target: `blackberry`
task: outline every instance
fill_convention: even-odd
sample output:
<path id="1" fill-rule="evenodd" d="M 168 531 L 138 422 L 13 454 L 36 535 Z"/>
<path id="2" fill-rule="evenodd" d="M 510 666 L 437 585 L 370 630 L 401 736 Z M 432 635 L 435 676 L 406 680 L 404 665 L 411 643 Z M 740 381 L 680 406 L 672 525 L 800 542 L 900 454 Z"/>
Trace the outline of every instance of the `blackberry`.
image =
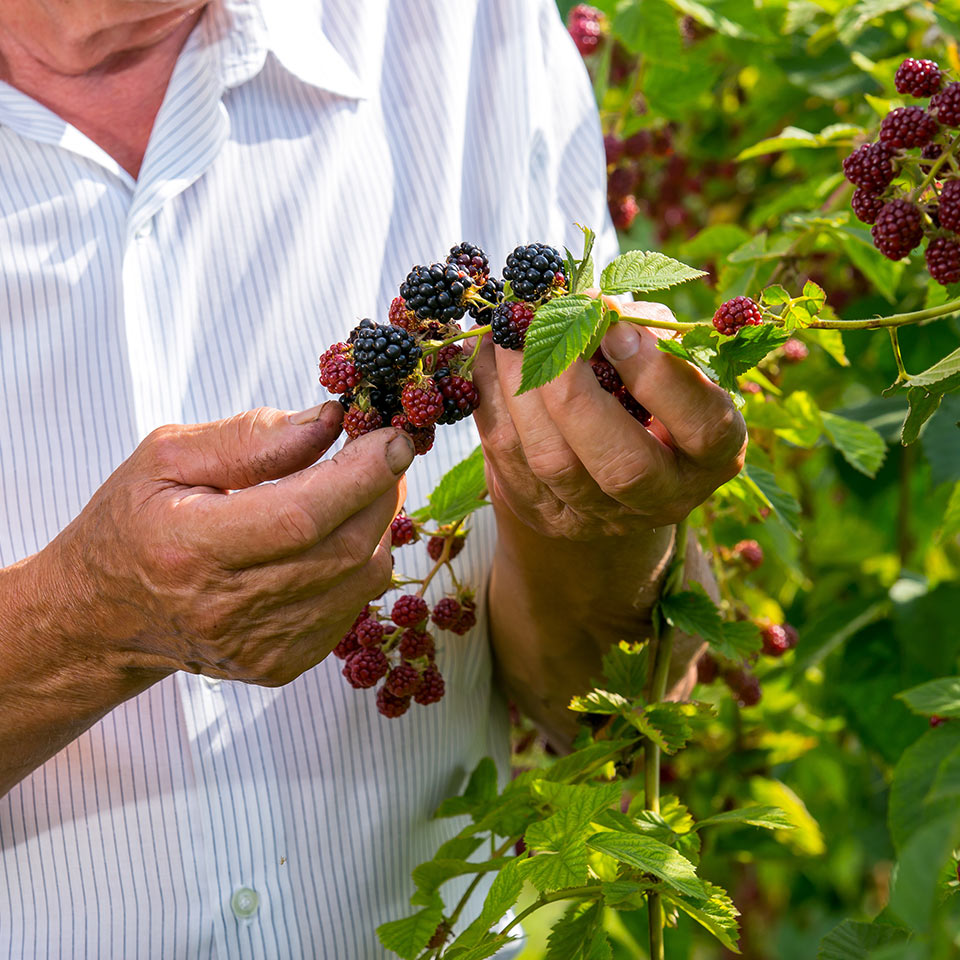
<path id="1" fill-rule="evenodd" d="M 427 551 L 429 555 L 435 562 L 439 561 L 442 555 L 445 544 L 449 537 L 437 536 L 432 536 L 427 544 Z M 450 560 L 454 559 L 462 550 L 465 543 L 465 537 L 461 536 L 454 536 L 451 543 L 448 558 Z"/>
<path id="2" fill-rule="evenodd" d="M 607 186 L 608 202 L 613 203 L 626 196 L 633 194 L 635 188 L 639 182 L 639 173 L 633 165 L 617 167 L 608 177 Z"/>
<path id="3" fill-rule="evenodd" d="M 384 686 L 389 693 L 398 698 L 409 697 L 417 691 L 422 684 L 421 674 L 413 665 L 402 663 L 388 673 Z"/>
<path id="4" fill-rule="evenodd" d="M 809 354 L 809 349 L 802 341 L 794 337 L 792 337 L 784 343 L 782 348 L 783 352 L 783 360 L 788 363 L 799 363 L 806 359 Z"/>
<path id="5" fill-rule="evenodd" d="M 369 618 L 362 621 L 355 629 L 355 635 L 360 646 L 365 647 L 378 647 L 382 642 L 385 632 L 383 622 Z"/>
<path id="6" fill-rule="evenodd" d="M 763 645 L 763 652 L 767 655 L 773 657 L 781 657 L 789 648 L 789 643 L 785 632 L 782 626 L 777 624 L 770 624 L 761 629 L 761 637 Z"/>
<path id="7" fill-rule="evenodd" d="M 893 110 L 884 117 L 880 127 L 879 137 L 880 141 L 895 149 L 901 148 L 906 149 L 926 146 L 937 133 L 938 127 L 936 119 L 919 106 L 907 106 Z"/>
<path id="8" fill-rule="evenodd" d="M 434 382 L 444 398 L 444 411 L 437 422 L 441 424 L 450 424 L 455 423 L 467 417 L 478 407 L 480 399 L 478 390 L 473 382 L 457 374 L 452 374 L 448 368 L 443 368 L 434 373 Z"/>
<path id="9" fill-rule="evenodd" d="M 938 207 L 938 214 L 940 226 L 950 231 L 960 232 L 960 180 L 952 180 L 946 182 L 941 189 Z"/>
<path id="10" fill-rule="evenodd" d="M 947 718 L 934 714 L 929 717 L 929 727 L 937 727 L 948 721 Z M 958 864 L 958 880 L 960 880 L 960 864 Z"/>
<path id="11" fill-rule="evenodd" d="M 624 154 L 625 147 L 624 142 L 614 134 L 609 133 L 604 136 L 604 145 L 606 161 L 608 166 L 616 166 Z"/>
<path id="12" fill-rule="evenodd" d="M 401 396 L 403 411 L 408 421 L 416 427 L 425 427 L 434 424 L 444 411 L 444 397 L 433 381 L 428 379 L 418 383 L 411 380 L 404 385 Z"/>
<path id="13" fill-rule="evenodd" d="M 411 702 L 411 696 L 397 696 L 390 692 L 385 685 L 378 689 L 376 697 L 376 705 L 379 712 L 387 718 L 397 718 L 406 713 L 410 706 Z"/>
<path id="14" fill-rule="evenodd" d="M 754 675 L 739 667 L 727 669 L 724 674 L 724 679 L 741 706 L 753 706 L 760 702 L 762 695 L 759 682 Z"/>
<path id="15" fill-rule="evenodd" d="M 907 58 L 901 63 L 896 72 L 894 80 L 897 91 L 902 94 L 918 97 L 929 97 L 936 93 L 940 88 L 942 76 L 938 64 L 932 61 Z"/>
<path id="16" fill-rule="evenodd" d="M 362 379 L 353 362 L 352 349 L 348 343 L 336 343 L 327 349 L 319 359 L 319 383 L 334 393 L 344 393 L 353 389 Z"/>
<path id="17" fill-rule="evenodd" d="M 449 629 L 455 625 L 461 614 L 462 610 L 460 603 L 454 597 L 444 597 L 434 606 L 431 617 L 432 622 L 440 629 Z"/>
<path id="18" fill-rule="evenodd" d="M 874 224 L 884 202 L 880 197 L 862 188 L 858 188 L 854 191 L 851 201 L 851 206 L 858 219 L 863 223 Z"/>
<path id="19" fill-rule="evenodd" d="M 646 408 L 636 400 L 625 386 L 621 386 L 614 394 L 614 395 L 624 409 L 636 420 L 640 422 L 643 426 L 647 426 L 652 420 L 652 416 Z"/>
<path id="20" fill-rule="evenodd" d="M 464 635 L 477 624 L 475 601 L 468 599 L 464 599 L 462 605 L 462 611 L 457 620 L 449 629 L 457 635 Z"/>
<path id="21" fill-rule="evenodd" d="M 412 424 L 403 413 L 392 416 L 391 426 L 405 431 L 412 439 L 416 455 L 424 455 L 432 448 L 435 438 L 435 424 L 424 427 L 417 427 Z"/>
<path id="22" fill-rule="evenodd" d="M 930 143 L 925 146 L 921 152 L 921 161 L 919 165 L 921 169 L 924 173 L 928 173 L 934 164 L 931 162 L 936 160 L 943 154 L 943 146 L 938 143 Z M 932 161 L 926 163 L 922 161 Z"/>
<path id="23" fill-rule="evenodd" d="M 452 264 L 435 263 L 428 266 L 414 266 L 400 288 L 400 294 L 417 317 L 422 320 L 432 319 L 444 323 L 458 320 L 464 315 L 467 306 L 466 297 L 473 285 L 472 278 L 464 269 Z"/>
<path id="24" fill-rule="evenodd" d="M 391 612 L 391 619 L 400 627 L 411 627 L 426 620 L 429 614 L 429 608 L 426 602 L 422 597 L 414 595 L 403 595 L 396 600 Z"/>
<path id="25" fill-rule="evenodd" d="M 485 282 L 476 295 L 478 299 L 472 299 L 468 305 L 468 312 L 474 319 L 483 320 L 486 314 L 495 309 L 503 300 L 503 281 L 497 278 L 491 277 Z"/>
<path id="26" fill-rule="evenodd" d="M 445 260 L 446 264 L 455 266 L 465 271 L 473 280 L 477 286 L 482 286 L 489 277 L 489 260 L 484 251 L 477 245 L 464 241 L 451 248 L 449 253 Z"/>
<path id="27" fill-rule="evenodd" d="M 622 231 L 628 231 L 641 210 L 634 194 L 628 194 L 614 201 L 610 201 L 609 208 L 612 220 L 616 229 Z"/>
<path id="28" fill-rule="evenodd" d="M 436 355 L 436 360 L 435 369 L 439 370 L 445 367 L 453 371 L 457 364 L 462 363 L 464 359 L 464 355 L 459 343 L 452 343 L 440 348 Z"/>
<path id="29" fill-rule="evenodd" d="M 383 425 L 382 415 L 375 409 L 369 409 L 365 411 L 355 404 L 348 409 L 343 419 L 343 429 L 347 436 L 354 439 L 379 428 Z"/>
<path id="30" fill-rule="evenodd" d="M 568 17 L 568 30 L 578 50 L 583 57 L 596 52 L 602 37 L 602 31 L 599 10 L 586 4 L 578 4 L 570 10 Z"/>
<path id="31" fill-rule="evenodd" d="M 362 375 L 378 386 L 388 386 L 397 382 L 413 370 L 421 356 L 421 348 L 407 330 L 386 324 L 376 324 L 365 318 L 351 333 L 350 341 L 353 345 L 354 364 Z"/>
<path id="32" fill-rule="evenodd" d="M 430 664 L 424 671 L 422 675 L 422 684 L 413 699 L 420 705 L 427 705 L 440 701 L 444 695 L 445 691 L 444 679 L 434 664 Z"/>
<path id="33" fill-rule="evenodd" d="M 384 423 L 389 422 L 395 414 L 402 411 L 401 395 L 396 384 L 386 387 L 372 387 L 368 389 L 368 396 L 371 407 L 377 410 L 382 416 Z"/>
<path id="34" fill-rule="evenodd" d="M 492 338 L 495 344 L 505 349 L 522 350 L 525 342 L 525 334 L 534 317 L 534 305 L 522 301 L 501 303 L 496 309 L 491 320 Z"/>
<path id="35" fill-rule="evenodd" d="M 347 661 L 342 671 L 349 684 L 358 689 L 372 687 L 385 676 L 389 668 L 389 664 L 385 655 L 379 647 L 362 649 L 351 655 Z"/>
<path id="36" fill-rule="evenodd" d="M 507 257 L 503 273 L 504 279 L 510 281 L 514 295 L 523 301 L 537 301 L 565 283 L 562 258 L 556 248 L 540 243 L 517 246 Z"/>
<path id="37" fill-rule="evenodd" d="M 605 359 L 593 359 L 591 363 L 592 370 L 599 384 L 606 392 L 614 394 L 624 385 L 615 367 Z"/>
<path id="38" fill-rule="evenodd" d="M 398 648 L 401 657 L 407 661 L 418 660 L 424 658 L 432 660 L 435 654 L 435 645 L 433 637 L 426 631 L 412 627 L 405 630 L 401 637 Z"/>
<path id="39" fill-rule="evenodd" d="M 919 210 L 914 204 L 902 199 L 895 199 L 884 204 L 871 231 L 875 246 L 883 255 L 892 260 L 901 260 L 922 241 L 922 218 Z"/>
<path id="40" fill-rule="evenodd" d="M 960 281 L 960 242 L 951 238 L 939 237 L 929 243 L 925 252 L 925 256 L 927 268 L 932 278 L 942 285 L 952 284 Z"/>
<path id="41" fill-rule="evenodd" d="M 929 106 L 930 110 L 942 125 L 955 128 L 960 126 L 960 82 L 954 82 L 949 84 L 939 93 L 931 99 Z"/>
<path id="42" fill-rule="evenodd" d="M 763 551 L 759 544 L 756 540 L 742 540 L 735 545 L 732 550 L 733 556 L 740 559 L 746 566 L 752 569 L 757 569 L 762 565 L 764 558 Z"/>
<path id="43" fill-rule="evenodd" d="M 788 623 L 783 623 L 782 627 L 786 636 L 789 650 L 797 646 L 799 639 L 798 633 L 795 627 Z"/>
<path id="44" fill-rule="evenodd" d="M 411 332 L 419 329 L 420 324 L 415 314 L 407 305 L 403 297 L 397 296 L 391 302 L 388 313 L 388 317 L 390 324 L 407 330 Z"/>
<path id="45" fill-rule="evenodd" d="M 697 660 L 697 682 L 706 685 L 712 684 L 717 678 L 719 674 L 719 665 L 717 660 L 708 652 L 704 652 Z"/>
<path id="46" fill-rule="evenodd" d="M 723 335 L 734 335 L 745 326 L 761 325 L 762 321 L 762 316 L 758 305 L 750 298 L 743 296 L 738 296 L 721 304 L 715 313 L 713 319 L 713 325 Z"/>
<path id="47" fill-rule="evenodd" d="M 342 660 L 346 660 L 351 655 L 360 649 L 360 646 L 356 634 L 351 630 L 344 636 L 332 650 L 333 654 L 338 658 Z"/>
<path id="48" fill-rule="evenodd" d="M 628 157 L 639 158 L 644 156 L 654 148 L 654 138 L 649 130 L 641 129 L 627 138 L 624 142 L 624 152 Z"/>
<path id="49" fill-rule="evenodd" d="M 843 160 L 842 165 L 844 174 L 848 180 L 858 186 L 877 194 L 882 193 L 896 175 L 892 161 L 893 149 L 887 144 L 881 142 L 864 144 Z"/>
<path id="50" fill-rule="evenodd" d="M 391 540 L 392 546 L 397 547 L 409 544 L 418 539 L 415 523 L 411 517 L 403 514 L 398 514 L 391 523 Z"/>

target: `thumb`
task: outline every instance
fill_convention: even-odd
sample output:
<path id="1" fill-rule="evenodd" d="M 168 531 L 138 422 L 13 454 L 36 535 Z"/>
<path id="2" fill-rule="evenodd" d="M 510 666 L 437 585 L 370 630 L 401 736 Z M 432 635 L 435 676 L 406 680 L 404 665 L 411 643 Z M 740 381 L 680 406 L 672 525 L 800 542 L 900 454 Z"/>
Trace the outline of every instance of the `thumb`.
<path id="1" fill-rule="evenodd" d="M 240 489 L 279 478 L 311 466 L 339 436 L 343 412 L 339 401 L 329 401 L 320 407 L 294 414 L 271 408 L 264 407 L 244 412 L 223 420 L 206 423 L 162 427 L 143 442 L 149 450 L 161 477 L 189 486 L 205 486 L 220 489 Z"/>

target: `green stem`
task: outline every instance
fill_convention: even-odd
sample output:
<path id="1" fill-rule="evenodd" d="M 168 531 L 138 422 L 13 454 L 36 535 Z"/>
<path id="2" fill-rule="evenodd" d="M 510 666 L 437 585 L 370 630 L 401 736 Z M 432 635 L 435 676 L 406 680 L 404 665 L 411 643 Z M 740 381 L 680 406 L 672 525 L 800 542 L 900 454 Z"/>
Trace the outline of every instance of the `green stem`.
<path id="1" fill-rule="evenodd" d="M 641 318 L 634 316 L 625 316 L 611 308 L 612 313 L 616 316 L 618 320 L 649 328 L 667 329 L 682 332 L 686 332 L 700 326 L 711 326 L 713 321 L 689 322 L 657 320 L 652 318 Z"/>
<path id="2" fill-rule="evenodd" d="M 492 327 L 488 324 L 456 335 L 435 343 L 426 345 L 422 347 L 422 355 L 428 356 L 438 352 L 443 347 L 450 344 L 475 337 L 480 338 L 491 332 Z"/>
<path id="3" fill-rule="evenodd" d="M 897 381 L 909 381 L 909 375 L 906 370 L 903 361 L 898 336 L 898 332 L 896 327 L 889 327 L 888 331 L 898 371 Z"/>
<path id="4" fill-rule="evenodd" d="M 811 329 L 832 329 L 843 330 L 888 328 L 903 326 L 928 320 L 960 313 L 960 299 L 955 299 L 944 304 L 922 310 L 882 317 L 857 320 L 813 321 L 807 326 Z"/>
<path id="5" fill-rule="evenodd" d="M 915 201 L 933 181 L 941 167 L 946 163 L 960 143 L 960 133 L 951 142 L 947 148 L 932 165 L 926 176 L 910 195 L 911 201 Z"/>
<path id="6" fill-rule="evenodd" d="M 602 887 L 598 884 L 585 886 L 557 891 L 551 894 L 543 894 L 531 905 L 514 918 L 500 933 L 497 937 L 505 937 L 513 927 L 519 924 L 528 916 L 537 910 L 550 903 L 566 900 L 576 900 L 595 899 L 602 895 Z"/>

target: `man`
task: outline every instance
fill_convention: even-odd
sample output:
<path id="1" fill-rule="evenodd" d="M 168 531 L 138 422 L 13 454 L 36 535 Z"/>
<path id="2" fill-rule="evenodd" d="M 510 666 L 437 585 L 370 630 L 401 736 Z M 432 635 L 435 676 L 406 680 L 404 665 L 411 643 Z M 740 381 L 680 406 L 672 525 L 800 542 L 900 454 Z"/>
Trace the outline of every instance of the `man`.
<path id="1" fill-rule="evenodd" d="M 624 382 L 657 419 L 648 433 L 579 366 L 549 387 L 515 398 L 519 357 L 486 344 L 475 374 L 483 399 L 475 421 L 442 428 L 435 451 L 413 464 L 409 441 L 392 429 L 373 432 L 312 467 L 338 438 L 339 406 L 315 406 L 315 356 L 365 315 L 380 319 L 410 265 L 434 260 L 461 238 L 480 243 L 499 262 L 517 242 L 574 243 L 574 220 L 602 227 L 599 256 L 616 252 L 605 212 L 603 153 L 588 80 L 550 0 L 375 0 L 301 5 L 233 0 L 10 0 L 0 10 L 0 794 L 0 957 L 381 957 L 374 927 L 405 911 L 409 872 L 450 830 L 428 815 L 485 753 L 504 758 L 503 706 L 490 677 L 560 742 L 570 735 L 564 704 L 596 671 L 603 648 L 622 637 L 642 635 L 678 520 L 740 467 L 746 432 L 725 394 L 624 323 L 604 343 Z M 389 522 L 405 497 L 419 506 L 439 476 L 478 442 L 485 447 L 493 509 L 477 516 L 459 565 L 484 602 L 477 630 L 438 651 L 447 697 L 392 721 L 379 716 L 369 692 L 349 689 L 329 653 L 361 606 L 390 582 Z M 422 573 L 427 559 L 409 547 L 396 556 L 401 571 Z"/>

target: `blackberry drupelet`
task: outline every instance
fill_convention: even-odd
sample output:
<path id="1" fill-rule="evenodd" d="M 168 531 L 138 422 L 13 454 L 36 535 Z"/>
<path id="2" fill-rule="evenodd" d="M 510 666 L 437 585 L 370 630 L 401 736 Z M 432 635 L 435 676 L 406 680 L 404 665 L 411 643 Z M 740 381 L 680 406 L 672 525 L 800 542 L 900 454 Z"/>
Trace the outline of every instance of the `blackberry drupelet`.
<path id="1" fill-rule="evenodd" d="M 483 285 L 478 292 L 477 299 L 472 299 L 468 305 L 469 315 L 479 321 L 483 321 L 489 313 L 501 303 L 503 298 L 503 281 L 492 276 Z"/>
<path id="2" fill-rule="evenodd" d="M 354 364 L 361 375 L 380 387 L 394 384 L 413 370 L 421 356 L 421 348 L 408 331 L 388 324 L 377 324 L 365 318 L 351 333 L 349 340 L 353 347 Z"/>
<path id="3" fill-rule="evenodd" d="M 563 259 L 556 249 L 548 245 L 540 243 L 517 246 L 507 257 L 503 273 L 504 279 L 510 281 L 514 295 L 522 300 L 533 302 L 542 299 L 556 287 L 564 284 Z"/>
<path id="4" fill-rule="evenodd" d="M 492 339 L 495 344 L 505 349 L 522 350 L 525 342 L 525 334 L 534 317 L 534 308 L 532 304 L 521 301 L 513 301 L 500 304 L 496 309 L 491 320 Z"/>
<path id="5" fill-rule="evenodd" d="M 382 415 L 375 409 L 364 410 L 357 406 L 351 406 L 347 411 L 343 420 L 343 429 L 347 436 L 354 439 L 380 428 L 383 424 Z"/>
<path id="6" fill-rule="evenodd" d="M 921 213 L 915 205 L 903 199 L 895 199 L 884 204 L 871 231 L 875 245 L 883 255 L 892 260 L 900 260 L 921 243 L 923 235 Z"/>
<path id="7" fill-rule="evenodd" d="M 440 672 L 434 664 L 430 664 L 424 671 L 422 675 L 422 684 L 413 698 L 419 705 L 428 705 L 439 701 L 443 697 L 445 690 L 444 680 Z"/>
<path id="8" fill-rule="evenodd" d="M 475 285 L 467 272 L 458 265 L 435 263 L 428 266 L 414 266 L 400 288 L 400 293 L 409 307 L 421 321 L 431 319 L 444 323 L 459 320 L 464 314 L 468 305 L 466 295 Z"/>
<path id="9" fill-rule="evenodd" d="M 940 193 L 938 208 L 938 217 L 940 226 L 944 229 L 960 233 L 960 180 L 951 180 L 944 184 Z"/>
<path id="10" fill-rule="evenodd" d="M 385 684 L 378 689 L 376 696 L 376 704 L 378 711 L 384 716 L 391 719 L 400 717 L 408 711 L 411 701 L 411 696 L 397 696 L 390 692 Z"/>
<path id="11" fill-rule="evenodd" d="M 464 241 L 452 247 L 445 261 L 449 265 L 458 267 L 466 272 L 473 280 L 476 285 L 481 286 L 486 282 L 489 276 L 489 261 L 485 252 L 477 245 Z"/>
<path id="12" fill-rule="evenodd" d="M 939 66 L 933 61 L 907 58 L 898 67 L 894 80 L 897 91 L 902 94 L 918 97 L 928 97 L 937 93 L 940 88 L 942 76 Z"/>

